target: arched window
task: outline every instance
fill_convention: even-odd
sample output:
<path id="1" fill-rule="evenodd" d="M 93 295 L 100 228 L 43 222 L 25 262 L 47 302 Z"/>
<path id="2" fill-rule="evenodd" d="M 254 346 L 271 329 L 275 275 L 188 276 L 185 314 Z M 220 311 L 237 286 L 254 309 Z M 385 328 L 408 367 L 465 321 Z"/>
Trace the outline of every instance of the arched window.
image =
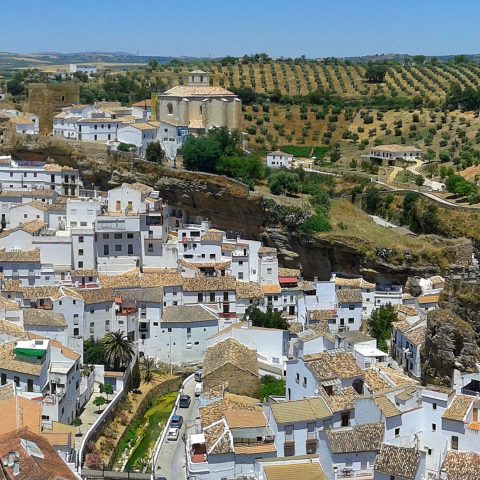
<path id="1" fill-rule="evenodd" d="M 170 103 L 168 103 L 167 106 L 167 110 L 169 115 L 172 115 L 173 113 L 173 105 Z"/>

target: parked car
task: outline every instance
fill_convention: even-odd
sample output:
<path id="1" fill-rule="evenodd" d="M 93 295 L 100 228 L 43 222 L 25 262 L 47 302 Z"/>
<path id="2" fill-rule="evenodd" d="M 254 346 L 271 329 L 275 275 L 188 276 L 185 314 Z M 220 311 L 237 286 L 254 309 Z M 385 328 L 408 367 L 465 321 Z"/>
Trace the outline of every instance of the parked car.
<path id="1" fill-rule="evenodd" d="M 171 428 L 180 429 L 183 424 L 183 417 L 178 415 L 173 415 L 171 420 L 169 428 Z"/>
<path id="2" fill-rule="evenodd" d="M 179 433 L 179 428 L 169 428 L 167 435 L 167 440 L 170 441 L 175 441 L 178 439 Z"/>
<path id="3" fill-rule="evenodd" d="M 203 370 L 201 369 L 199 369 L 195 371 L 194 376 L 194 380 L 197 382 L 202 382 L 202 376 Z"/>
<path id="4" fill-rule="evenodd" d="M 203 382 L 196 384 L 194 390 L 195 397 L 196 397 L 200 396 L 203 391 Z"/>
<path id="5" fill-rule="evenodd" d="M 191 402 L 191 398 L 189 395 L 183 394 L 184 395 L 180 395 L 179 403 L 179 407 L 182 408 L 187 408 L 189 407 Z"/>

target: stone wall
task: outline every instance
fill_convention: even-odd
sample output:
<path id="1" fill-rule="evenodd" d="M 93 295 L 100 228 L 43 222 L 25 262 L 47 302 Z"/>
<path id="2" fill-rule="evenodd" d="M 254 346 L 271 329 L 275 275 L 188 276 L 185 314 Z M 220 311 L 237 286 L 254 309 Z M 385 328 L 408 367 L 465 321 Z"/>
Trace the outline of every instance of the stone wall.
<path id="1" fill-rule="evenodd" d="M 260 381 L 259 377 L 250 372 L 242 370 L 232 365 L 226 365 L 221 368 L 203 377 L 204 392 L 221 384 L 226 384 L 228 392 L 240 395 L 255 396 L 260 386 Z"/>

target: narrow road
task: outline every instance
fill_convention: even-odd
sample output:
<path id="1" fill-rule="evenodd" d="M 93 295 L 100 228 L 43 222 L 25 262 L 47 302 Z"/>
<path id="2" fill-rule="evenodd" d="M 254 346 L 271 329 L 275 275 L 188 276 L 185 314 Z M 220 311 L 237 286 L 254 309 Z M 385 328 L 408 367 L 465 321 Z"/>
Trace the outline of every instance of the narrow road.
<path id="1" fill-rule="evenodd" d="M 435 181 L 432 180 L 428 178 L 423 174 L 419 171 L 420 168 L 423 163 L 422 160 L 417 159 L 414 165 L 407 167 L 407 170 L 411 172 L 416 175 L 422 175 L 424 179 L 425 183 L 424 184 L 428 187 L 432 189 L 434 191 L 442 191 L 445 189 L 445 185 L 442 183 Z"/>
<path id="2" fill-rule="evenodd" d="M 391 168 L 393 168 L 392 172 L 389 175 L 387 179 L 387 183 L 392 183 L 396 177 L 397 175 L 402 169 L 401 167 L 394 166 Z"/>
<path id="3" fill-rule="evenodd" d="M 177 408 L 174 414 L 183 416 L 183 424 L 177 441 L 171 441 L 165 440 L 160 452 L 157 463 L 155 467 L 155 478 L 164 477 L 168 480 L 186 480 L 186 476 L 185 441 L 184 436 L 188 427 L 194 423 L 197 414 L 198 406 L 198 400 L 194 395 L 194 389 L 196 383 L 192 377 L 186 384 L 183 393 L 190 395 L 191 401 L 189 408 Z"/>

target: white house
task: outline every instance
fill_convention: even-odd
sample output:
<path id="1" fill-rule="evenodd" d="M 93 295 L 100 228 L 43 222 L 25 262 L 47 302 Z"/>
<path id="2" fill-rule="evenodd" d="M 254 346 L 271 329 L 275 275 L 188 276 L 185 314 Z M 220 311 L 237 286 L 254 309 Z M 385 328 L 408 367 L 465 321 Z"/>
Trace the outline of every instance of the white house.
<path id="1" fill-rule="evenodd" d="M 266 163 L 267 167 L 274 168 L 292 168 L 293 155 L 279 151 L 275 151 L 273 152 L 269 152 L 266 157 Z"/>
<path id="2" fill-rule="evenodd" d="M 117 141 L 122 143 L 136 146 L 139 155 L 144 156 L 148 145 L 152 142 L 159 140 L 159 123 L 151 121 L 152 122 L 140 122 L 129 124 L 119 126 L 117 134 Z"/>

